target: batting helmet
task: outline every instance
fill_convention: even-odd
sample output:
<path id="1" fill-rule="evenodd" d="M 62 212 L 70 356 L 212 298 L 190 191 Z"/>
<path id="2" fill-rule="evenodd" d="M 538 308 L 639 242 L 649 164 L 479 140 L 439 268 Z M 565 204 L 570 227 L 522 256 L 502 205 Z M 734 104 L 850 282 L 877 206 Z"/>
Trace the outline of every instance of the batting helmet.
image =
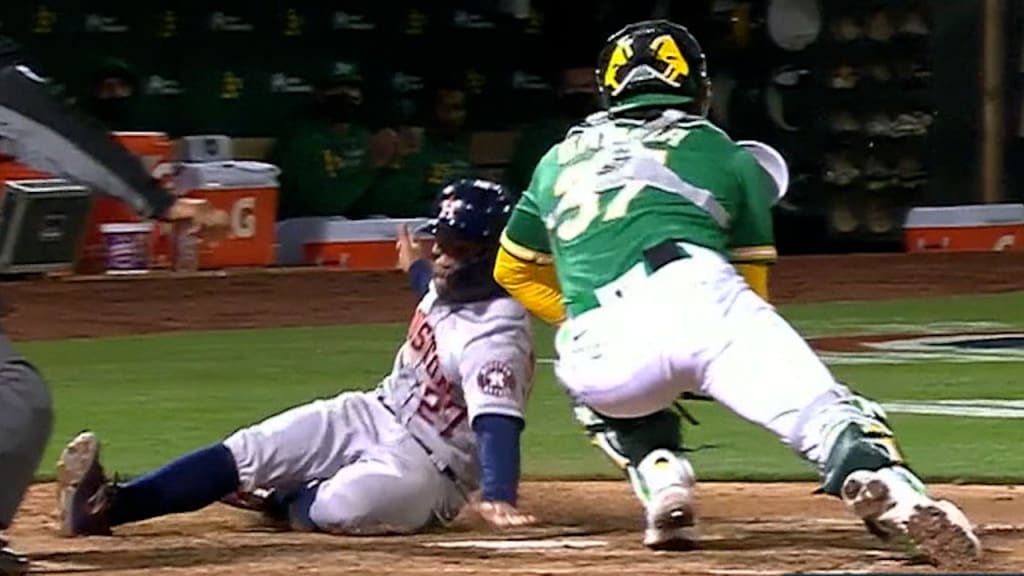
<path id="1" fill-rule="evenodd" d="M 491 298 L 504 292 L 493 279 L 493 268 L 499 245 L 499 239 L 512 211 L 513 201 L 508 191 L 499 184 L 484 180 L 463 179 L 450 183 L 442 189 L 437 202 L 436 217 L 429 222 L 427 230 L 436 236 L 434 252 L 440 263 L 435 262 L 435 285 L 441 298 L 462 302 Z"/>
<path id="2" fill-rule="evenodd" d="M 495 259 L 498 255 L 499 239 L 512 212 L 513 200 L 508 191 L 500 184 L 489 180 L 461 179 L 448 184 L 441 191 L 437 199 L 435 215 L 427 224 L 426 231 L 434 235 L 434 284 L 440 297 L 446 300 L 464 302 L 491 298 L 503 294 L 504 290 L 494 280 Z"/>

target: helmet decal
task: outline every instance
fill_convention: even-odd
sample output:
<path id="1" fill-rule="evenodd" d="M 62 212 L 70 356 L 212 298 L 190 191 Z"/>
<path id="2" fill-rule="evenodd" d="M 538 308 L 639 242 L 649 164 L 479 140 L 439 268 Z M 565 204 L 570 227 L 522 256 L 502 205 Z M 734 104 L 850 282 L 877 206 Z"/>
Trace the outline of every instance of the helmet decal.
<path id="1" fill-rule="evenodd" d="M 632 57 L 634 52 L 632 46 L 633 38 L 627 36 L 619 39 L 607 65 L 604 74 L 604 82 L 605 86 L 612 89 L 613 93 L 617 93 L 626 83 L 620 83 L 617 77 L 620 68 L 627 64 Z"/>
<path id="2" fill-rule="evenodd" d="M 661 73 L 662 78 L 668 83 L 674 86 L 680 86 L 679 77 L 685 77 L 689 76 L 690 70 L 689 64 L 683 55 L 677 43 L 671 36 L 666 34 L 658 37 L 653 40 L 651 44 L 651 48 L 654 53 L 657 60 L 666 64 L 666 68 Z"/>

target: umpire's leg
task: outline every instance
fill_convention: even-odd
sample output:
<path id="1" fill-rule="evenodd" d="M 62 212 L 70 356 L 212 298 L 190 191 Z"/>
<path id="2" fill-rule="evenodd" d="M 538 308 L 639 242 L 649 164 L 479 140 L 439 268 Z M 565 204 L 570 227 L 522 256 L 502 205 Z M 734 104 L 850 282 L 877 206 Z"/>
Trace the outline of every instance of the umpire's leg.
<path id="1" fill-rule="evenodd" d="M 24 495 L 33 478 L 51 432 L 53 415 L 50 391 L 38 371 L 25 359 L 16 353 L 6 335 L 0 334 L 0 531 L 9 527 Z"/>

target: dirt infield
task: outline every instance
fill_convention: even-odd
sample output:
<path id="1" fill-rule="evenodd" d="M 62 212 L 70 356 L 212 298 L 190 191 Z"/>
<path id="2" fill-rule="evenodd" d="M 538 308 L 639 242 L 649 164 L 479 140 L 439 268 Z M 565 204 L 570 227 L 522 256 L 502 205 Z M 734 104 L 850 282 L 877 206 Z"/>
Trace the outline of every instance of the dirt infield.
<path id="1" fill-rule="evenodd" d="M 532 483 L 524 485 L 524 505 L 544 520 L 542 527 L 501 535 L 484 530 L 468 515 L 448 530 L 411 538 L 351 538 L 275 532 L 259 525 L 255 517 L 219 505 L 197 514 L 156 520 L 119 530 L 116 537 L 68 540 L 53 536 L 53 485 L 34 486 L 10 536 L 36 560 L 34 573 L 159 574 L 557 574 L 777 574 L 793 570 L 930 572 L 932 568 L 907 562 L 899 547 L 880 544 L 828 497 L 810 495 L 813 486 L 802 484 L 701 484 L 699 492 L 703 525 L 701 550 L 681 554 L 651 553 L 640 547 L 640 509 L 624 483 Z M 4 323 L 16 340 L 99 336 L 217 328 L 242 328 L 407 320 L 413 299 L 399 273 L 306 272 L 240 273 L 209 278 L 23 282 L 0 285 L 0 291 L 13 310 Z M 1009 253 L 965 256 L 862 256 L 838 258 L 813 257 L 784 259 L 775 269 L 772 283 L 773 299 L 779 303 L 1024 290 L 1024 256 Z M 935 492 L 958 500 L 979 526 L 989 556 L 981 570 L 1001 572 L 1024 568 L 1024 496 L 1014 487 L 940 486 Z M 520 547 L 573 543 L 571 548 L 502 550 L 450 547 L 462 541 L 481 539 L 515 541 Z"/>
<path id="2" fill-rule="evenodd" d="M 501 534 L 484 529 L 468 512 L 446 531 L 405 538 L 371 537 L 358 538 L 279 532 L 261 525 L 257 515 L 218 505 L 195 514 L 151 521 L 117 530 L 116 536 L 69 540 L 52 537 L 52 486 L 35 487 L 13 534 L 21 548 L 33 553 L 39 573 L 91 573 L 125 575 L 262 575 L 299 573 L 421 575 L 454 574 L 599 575 L 708 574 L 752 576 L 811 570 L 846 571 L 935 572 L 930 566 L 910 563 L 899 547 L 881 545 L 827 496 L 811 496 L 810 484 L 705 484 L 698 486 L 702 512 L 701 549 L 684 553 L 652 553 L 640 545 L 641 510 L 624 482 L 576 483 L 528 483 L 524 488 L 524 506 L 536 511 L 545 525 Z M 1021 542 L 1024 495 L 1012 488 L 938 486 L 935 493 L 958 500 L 980 526 L 989 557 L 978 571 L 1006 571 L 1024 566 L 1024 547 Z M 430 544 L 462 544 L 474 541 L 517 541 L 522 550 L 438 547 Z M 526 549 L 542 541 L 576 544 L 577 548 Z"/>

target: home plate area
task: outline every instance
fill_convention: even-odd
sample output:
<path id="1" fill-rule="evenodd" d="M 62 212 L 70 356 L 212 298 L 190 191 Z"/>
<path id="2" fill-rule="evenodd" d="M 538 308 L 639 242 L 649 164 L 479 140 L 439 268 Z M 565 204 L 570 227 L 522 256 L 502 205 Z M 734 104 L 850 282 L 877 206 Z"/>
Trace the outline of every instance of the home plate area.
<path id="1" fill-rule="evenodd" d="M 763 575 L 793 572 L 935 572 L 935 568 L 908 560 L 901 546 L 879 543 L 832 498 L 812 494 L 815 485 L 804 483 L 745 484 L 708 482 L 698 486 L 701 526 L 700 550 L 678 553 L 649 551 L 640 544 L 642 524 L 640 508 L 625 482 L 526 482 L 523 487 L 523 508 L 539 516 L 540 526 L 503 532 L 490 530 L 468 511 L 450 527 L 410 537 L 350 537 L 277 531 L 262 525 L 258 516 L 219 504 L 197 513 L 164 518 L 118 529 L 113 537 L 63 539 L 54 535 L 53 485 L 35 485 L 9 537 L 34 560 L 33 573 L 138 575 L 187 574 L 396 574 L 526 574 L 684 574 Z M 936 494 L 957 500 L 978 525 L 987 554 L 977 571 L 1007 571 L 1024 565 L 1024 497 L 1012 486 L 936 486 Z"/>

